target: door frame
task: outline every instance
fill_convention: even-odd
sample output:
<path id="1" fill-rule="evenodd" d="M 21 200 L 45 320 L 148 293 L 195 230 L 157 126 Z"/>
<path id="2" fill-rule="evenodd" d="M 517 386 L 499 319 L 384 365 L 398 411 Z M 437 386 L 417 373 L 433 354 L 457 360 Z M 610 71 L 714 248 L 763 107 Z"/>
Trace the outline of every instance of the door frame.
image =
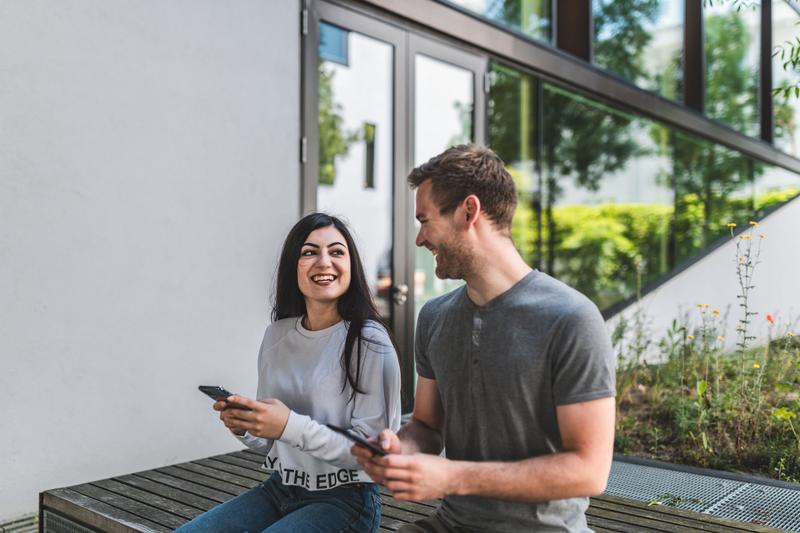
<path id="1" fill-rule="evenodd" d="M 472 71 L 474 75 L 473 137 L 477 143 L 486 143 L 487 92 L 486 77 L 489 60 L 488 55 L 466 50 L 428 35 L 420 35 L 413 29 L 342 4 L 319 0 L 304 0 L 303 17 L 301 84 L 302 98 L 301 121 L 301 210 L 304 215 L 316 210 L 317 184 L 319 169 L 318 102 L 318 56 L 320 25 L 323 21 L 386 43 L 393 46 L 394 54 L 392 165 L 393 175 L 392 252 L 393 288 L 403 284 L 408 287 L 407 302 L 398 305 L 392 297 L 391 325 L 398 347 L 402 385 L 401 393 L 403 413 L 413 410 L 415 369 L 414 358 L 414 287 L 415 257 L 414 194 L 407 185 L 406 177 L 414 165 L 414 114 L 415 56 L 420 54 Z"/>

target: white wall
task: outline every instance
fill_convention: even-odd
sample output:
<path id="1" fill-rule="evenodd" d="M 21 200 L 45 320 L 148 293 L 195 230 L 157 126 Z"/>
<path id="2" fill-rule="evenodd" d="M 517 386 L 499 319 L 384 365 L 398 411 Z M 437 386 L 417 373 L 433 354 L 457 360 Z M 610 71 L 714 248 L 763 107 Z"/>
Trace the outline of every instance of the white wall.
<path id="1" fill-rule="evenodd" d="M 300 212 L 297 152 L 300 119 L 299 0 L 187 0 L 119 2 L 100 0 L 1 0 L 0 5 L 0 390 L 4 399 L 0 414 L 0 519 L 36 510 L 38 491 L 239 449 L 210 409 L 210 401 L 195 389 L 199 383 L 221 384 L 235 391 L 255 392 L 257 352 L 268 314 L 268 296 L 279 245 Z"/>
<path id="2" fill-rule="evenodd" d="M 759 233 L 766 235 L 761 243 L 761 263 L 756 266 L 753 278 L 754 289 L 750 293 L 750 309 L 760 314 L 752 318 L 750 333 L 758 338 L 750 341 L 752 346 L 765 343 L 771 335 L 784 334 L 790 328 L 800 335 L 800 279 L 797 274 L 800 260 L 800 202 L 798 198 L 781 207 L 763 220 L 754 235 L 755 240 L 759 239 Z M 736 246 L 733 239 L 642 298 L 641 306 L 649 321 L 647 325 L 655 342 L 668 331 L 672 321 L 687 312 L 691 320 L 698 324 L 700 317 L 697 304 L 707 304 L 721 312 L 720 319 L 727 312 L 726 330 L 721 334 L 725 337 L 724 350 L 733 351 L 738 339 L 736 329 L 741 313 L 737 297 L 739 290 L 736 272 Z M 635 310 L 635 303 L 610 319 L 608 327 L 613 328 L 620 319 L 630 320 Z M 772 314 L 776 323 L 771 330 L 766 318 L 767 313 Z M 737 221 L 741 226 L 749 221 Z M 657 354 L 650 353 L 651 359 Z"/>

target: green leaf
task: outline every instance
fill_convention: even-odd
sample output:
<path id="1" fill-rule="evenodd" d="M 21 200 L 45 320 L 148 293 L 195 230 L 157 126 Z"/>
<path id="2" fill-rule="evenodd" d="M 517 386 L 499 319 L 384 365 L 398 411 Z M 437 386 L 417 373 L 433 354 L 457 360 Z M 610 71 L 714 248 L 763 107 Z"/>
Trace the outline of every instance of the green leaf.
<path id="1" fill-rule="evenodd" d="M 708 382 L 705 380 L 699 380 L 696 385 L 696 388 L 698 397 L 702 397 L 706 391 L 708 387 Z"/>
<path id="2" fill-rule="evenodd" d="M 772 413 L 774 417 L 780 420 L 789 421 L 797 417 L 797 414 L 793 411 L 785 407 L 780 408 L 772 409 Z"/>

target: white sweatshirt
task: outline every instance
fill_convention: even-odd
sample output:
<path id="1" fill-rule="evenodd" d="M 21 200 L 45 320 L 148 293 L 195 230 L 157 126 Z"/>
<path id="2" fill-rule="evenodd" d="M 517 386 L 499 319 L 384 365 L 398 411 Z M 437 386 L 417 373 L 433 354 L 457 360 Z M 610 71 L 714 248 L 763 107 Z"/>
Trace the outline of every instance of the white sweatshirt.
<path id="1" fill-rule="evenodd" d="M 323 490 L 344 484 L 372 481 L 350 453 L 352 441 L 326 427 L 328 423 L 351 430 L 367 439 L 386 428 L 398 431 L 400 424 L 401 413 L 400 396 L 400 371 L 397 355 L 384 328 L 374 321 L 368 321 L 362 329 L 362 365 L 358 384 L 363 394 L 356 393 L 353 400 L 348 402 L 351 392 L 349 385 L 342 390 L 344 375 L 341 359 L 349 322 L 342 321 L 323 330 L 311 331 L 304 328 L 298 316 L 273 322 L 266 330 L 259 355 L 257 399 L 279 398 L 291 411 L 284 432 L 277 441 L 255 437 L 247 433 L 238 439 L 250 448 L 266 454 L 265 466 L 270 469 L 279 470 L 284 484 L 300 486 L 310 490 Z"/>

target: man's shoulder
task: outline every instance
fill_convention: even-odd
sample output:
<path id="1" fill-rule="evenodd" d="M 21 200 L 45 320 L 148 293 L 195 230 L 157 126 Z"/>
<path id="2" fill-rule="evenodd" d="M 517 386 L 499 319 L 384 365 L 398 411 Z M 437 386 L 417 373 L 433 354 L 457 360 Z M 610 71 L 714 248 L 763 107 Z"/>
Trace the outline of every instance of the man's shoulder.
<path id="1" fill-rule="evenodd" d="M 451 310 L 459 308 L 463 301 L 463 293 L 465 290 L 465 284 L 442 295 L 432 298 L 425 303 L 420 310 L 418 318 L 419 321 L 426 321 L 445 314 Z"/>
<path id="2" fill-rule="evenodd" d="M 515 295 L 513 306 L 521 306 L 531 313 L 536 314 L 537 320 L 554 322 L 567 317 L 576 317 L 599 314 L 597 306 L 584 294 L 563 282 L 545 273 L 536 271 L 534 276 Z"/>

